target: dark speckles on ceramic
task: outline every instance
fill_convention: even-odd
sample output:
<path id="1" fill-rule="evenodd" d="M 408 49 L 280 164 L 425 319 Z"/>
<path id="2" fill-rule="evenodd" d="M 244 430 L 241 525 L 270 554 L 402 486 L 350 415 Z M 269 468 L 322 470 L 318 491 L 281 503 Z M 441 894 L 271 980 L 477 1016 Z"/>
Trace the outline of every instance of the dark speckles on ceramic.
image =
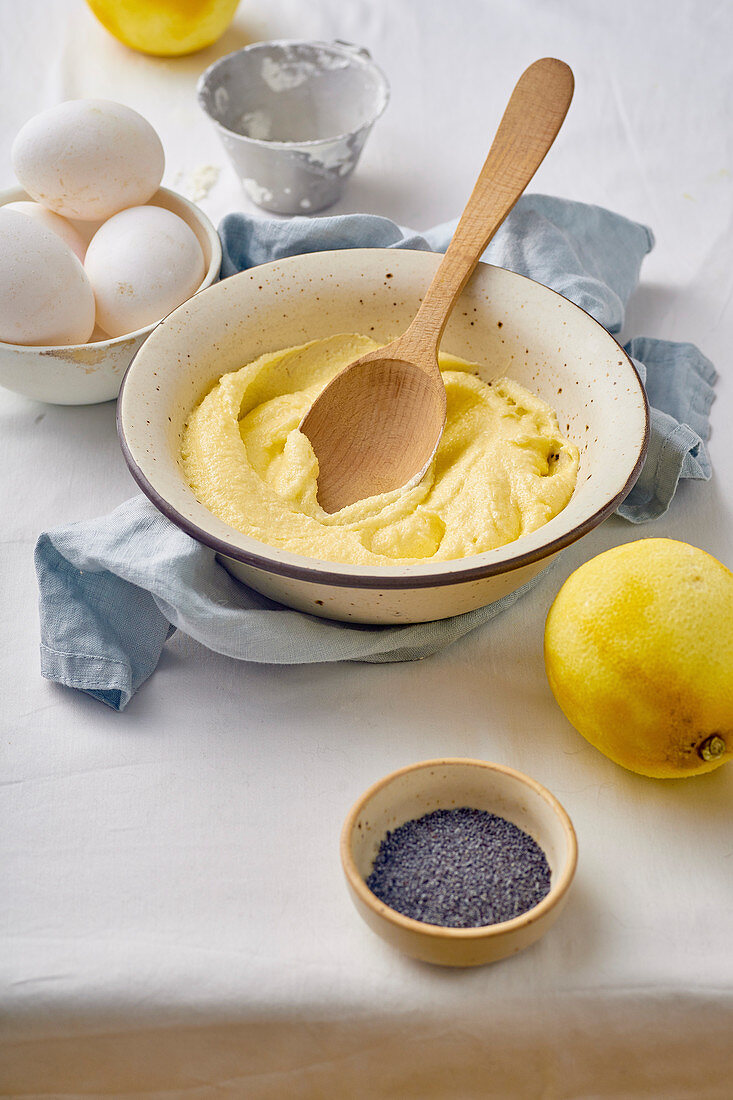
<path id="1" fill-rule="evenodd" d="M 643 388 L 629 359 L 618 359 L 619 345 L 597 322 L 573 304 L 539 284 L 508 271 L 481 264 L 464 290 L 461 307 L 454 311 L 443 338 L 443 349 L 480 364 L 486 382 L 507 373 L 557 408 L 560 422 L 582 452 L 578 486 L 566 509 L 538 531 L 500 549 L 456 561 L 384 568 L 324 562 L 267 546 L 228 527 L 199 504 L 184 479 L 178 462 L 181 432 L 190 411 L 221 376 L 264 353 L 341 332 L 363 332 L 384 343 L 406 329 L 439 262 L 438 255 L 408 250 L 353 249 L 309 254 L 264 265 L 206 289 L 164 320 L 144 344 L 126 375 L 117 411 L 122 446 L 134 478 L 158 507 L 189 534 L 215 549 L 230 572 L 269 597 L 313 614 L 365 623 L 415 622 L 442 618 L 490 603 L 519 587 L 550 562 L 555 553 L 594 527 L 619 504 L 636 480 L 647 445 L 647 410 Z"/>

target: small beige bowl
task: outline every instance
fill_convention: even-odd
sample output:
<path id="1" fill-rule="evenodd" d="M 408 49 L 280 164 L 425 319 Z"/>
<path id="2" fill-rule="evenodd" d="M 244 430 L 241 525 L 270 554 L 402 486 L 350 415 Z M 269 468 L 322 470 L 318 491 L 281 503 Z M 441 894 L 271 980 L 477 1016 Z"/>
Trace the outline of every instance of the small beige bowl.
<path id="1" fill-rule="evenodd" d="M 563 908 L 577 863 L 577 843 L 573 825 L 564 809 L 549 791 L 530 777 L 507 767 L 474 759 L 448 758 L 425 761 L 397 770 L 374 784 L 355 804 L 344 823 L 341 839 L 341 858 L 349 890 L 357 910 L 370 928 L 393 946 L 415 959 L 444 966 L 463 967 L 483 965 L 510 956 L 533 944 L 555 923 Z M 438 809 L 464 808 L 482 809 L 507 819 L 532 836 L 546 854 L 551 872 L 551 889 L 538 905 L 510 921 L 468 929 L 431 925 L 403 916 L 380 901 L 365 884 L 384 836 L 406 822 Z"/>
<path id="2" fill-rule="evenodd" d="M 119 337 L 92 341 L 84 344 L 63 346 L 28 346 L 0 342 L 0 386 L 36 400 L 54 404 L 69 405 L 95 404 L 117 398 L 124 374 L 133 357 L 159 322 Z M 169 210 L 181 217 L 193 230 L 203 250 L 206 274 L 198 290 L 203 290 L 217 280 L 222 258 L 221 245 L 214 226 L 199 208 L 180 195 L 161 187 L 148 202 Z M 0 192 L 0 206 L 13 202 L 29 200 L 30 196 L 19 187 Z M 84 234 L 84 223 L 75 222 L 76 227 Z"/>

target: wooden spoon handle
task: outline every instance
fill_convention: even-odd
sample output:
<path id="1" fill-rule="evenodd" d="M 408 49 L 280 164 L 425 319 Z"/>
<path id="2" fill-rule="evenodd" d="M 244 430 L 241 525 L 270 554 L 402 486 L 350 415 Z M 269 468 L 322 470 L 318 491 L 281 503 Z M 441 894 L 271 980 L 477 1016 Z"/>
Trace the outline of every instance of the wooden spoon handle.
<path id="1" fill-rule="evenodd" d="M 490 241 L 529 183 L 555 139 L 567 112 L 573 95 L 574 79 L 570 67 L 558 59 L 544 58 L 533 63 L 518 80 L 505 111 L 489 153 L 448 248 L 413 322 L 398 343 L 418 359 L 421 353 L 434 356 L 452 307 Z"/>

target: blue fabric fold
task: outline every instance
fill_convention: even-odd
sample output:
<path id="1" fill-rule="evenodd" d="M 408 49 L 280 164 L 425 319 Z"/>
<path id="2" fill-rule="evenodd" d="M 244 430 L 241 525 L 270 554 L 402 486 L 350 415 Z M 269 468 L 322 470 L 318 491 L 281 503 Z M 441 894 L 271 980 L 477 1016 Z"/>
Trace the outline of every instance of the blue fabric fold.
<path id="1" fill-rule="evenodd" d="M 526 593 L 539 578 L 492 605 L 439 622 L 385 628 L 338 623 L 287 609 L 233 580 L 208 549 L 191 539 L 160 514 L 147 499 L 138 495 L 107 516 L 42 533 L 34 552 L 40 595 L 41 671 L 46 678 L 83 691 L 120 711 L 156 667 L 165 641 L 178 628 L 216 652 L 250 662 L 294 664 L 333 661 L 405 661 L 426 657 L 494 618 Z M 601 208 L 540 195 L 522 197 L 488 248 L 483 258 L 541 282 L 576 302 L 613 333 L 621 332 L 626 305 L 638 281 L 642 260 L 654 243 L 649 229 Z M 711 473 L 706 447 L 716 374 L 712 365 L 695 346 L 639 337 L 625 346 L 646 385 L 651 407 L 651 438 L 647 460 L 637 483 L 618 513 L 635 524 L 655 519 L 669 508 L 680 478 L 707 479 Z M 419 234 L 373 214 L 278 221 L 231 213 L 221 223 L 223 277 L 284 256 L 331 249 L 377 247 L 444 250 L 456 225 L 454 221 Z"/>
<path id="2" fill-rule="evenodd" d="M 655 242 L 650 229 L 603 208 L 542 195 L 522 195 L 482 256 L 485 261 L 532 278 L 564 295 L 590 313 L 613 334 L 621 330 L 626 302 L 638 283 L 641 263 Z M 222 273 L 225 277 L 269 261 L 310 252 L 361 247 L 382 247 L 445 252 L 457 224 L 457 218 L 419 234 L 380 216 L 361 214 L 316 218 L 296 217 L 286 222 L 272 221 L 234 212 L 223 219 L 219 230 L 223 247 Z"/>
<path id="3" fill-rule="evenodd" d="M 709 480 L 712 471 L 705 443 L 710 433 L 709 413 L 714 397 L 714 385 L 718 375 L 710 362 L 694 345 L 640 337 L 627 342 L 624 349 L 632 359 L 644 383 L 650 406 L 650 441 L 644 467 L 634 487 L 617 511 L 625 519 L 638 524 L 654 519 L 666 512 L 674 496 L 680 479 Z"/>
<path id="4" fill-rule="evenodd" d="M 145 497 L 137 496 L 123 503 L 107 517 L 73 524 L 40 536 L 35 557 L 40 593 L 42 675 L 51 680 L 86 691 L 114 709 L 121 710 L 156 667 L 165 641 L 177 627 L 215 652 L 254 663 L 305 664 L 338 661 L 390 662 L 425 658 L 491 619 L 518 600 L 540 577 L 535 577 L 518 590 L 490 606 L 437 622 L 385 628 L 342 623 L 320 618 L 286 608 L 233 579 L 217 561 L 213 550 L 203 547 L 170 523 Z M 124 531 L 124 553 L 119 539 Z"/>

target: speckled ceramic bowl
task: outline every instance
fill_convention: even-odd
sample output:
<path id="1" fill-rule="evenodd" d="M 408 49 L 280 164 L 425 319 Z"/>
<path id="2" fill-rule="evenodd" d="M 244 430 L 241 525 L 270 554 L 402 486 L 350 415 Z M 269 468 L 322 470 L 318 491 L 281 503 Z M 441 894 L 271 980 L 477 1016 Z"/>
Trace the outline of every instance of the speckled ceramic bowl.
<path id="1" fill-rule="evenodd" d="M 375 784 L 357 801 L 346 819 L 341 835 L 341 859 L 352 901 L 369 927 L 394 947 L 421 961 L 456 967 L 476 966 L 503 959 L 533 944 L 555 923 L 563 908 L 576 869 L 577 843 L 573 826 L 565 810 L 548 790 L 531 778 L 513 769 L 479 760 L 449 758 L 421 762 L 393 772 Z M 512 920 L 474 928 L 449 928 L 425 923 L 407 917 L 381 902 L 365 884 L 383 839 L 402 824 L 438 809 L 454 809 L 465 807 L 483 810 L 505 818 L 530 835 L 545 852 L 551 872 L 550 891 L 537 905 Z"/>
<path id="2" fill-rule="evenodd" d="M 282 603 L 320 616 L 366 623 L 404 623 L 435 620 L 491 603 L 526 583 L 560 550 L 590 531 L 616 508 L 634 484 L 644 457 L 648 431 L 647 400 L 633 364 L 603 327 L 572 303 L 542 285 L 505 270 L 481 263 L 466 287 L 445 331 L 442 348 L 481 365 L 486 381 L 507 373 L 555 407 L 562 427 L 582 453 L 577 487 L 567 507 L 544 527 L 501 548 L 460 560 L 388 567 L 368 567 L 322 561 L 266 545 L 232 529 L 197 501 L 183 474 L 178 455 L 188 414 L 224 372 L 236 369 L 264 353 L 341 332 L 360 332 L 385 343 L 406 329 L 441 259 L 433 253 L 403 250 L 357 249 L 309 254 L 267 264 L 225 280 L 194 297 L 164 320 L 142 346 L 125 377 L 118 406 L 119 435 L 131 472 L 150 499 L 180 528 L 217 551 L 226 567 L 249 586 Z"/>
<path id="3" fill-rule="evenodd" d="M 142 329 L 114 338 L 107 338 L 78 345 L 58 346 L 27 346 L 0 342 L 0 386 L 43 402 L 67 405 L 95 404 L 116 398 L 125 372 L 132 358 L 156 325 L 152 324 Z M 210 286 L 218 277 L 222 257 L 220 241 L 213 225 L 199 208 L 179 194 L 161 187 L 150 200 L 150 204 L 160 206 L 180 216 L 193 230 L 203 249 L 206 273 L 199 289 Z M 13 202 L 29 200 L 30 196 L 19 187 L 0 192 L 0 206 Z M 82 236 L 99 223 L 74 222 Z"/>

